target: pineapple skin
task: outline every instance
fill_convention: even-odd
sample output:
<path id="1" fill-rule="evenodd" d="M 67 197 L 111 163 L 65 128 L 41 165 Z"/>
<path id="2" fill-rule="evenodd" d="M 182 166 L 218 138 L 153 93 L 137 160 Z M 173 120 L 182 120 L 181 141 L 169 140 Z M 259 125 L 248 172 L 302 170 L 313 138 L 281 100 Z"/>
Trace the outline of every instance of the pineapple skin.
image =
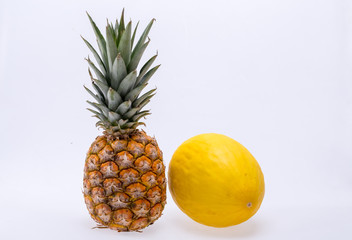
<path id="1" fill-rule="evenodd" d="M 144 131 L 137 130 L 132 133 L 118 136 L 108 135 L 98 136 L 91 145 L 88 151 L 85 162 L 83 184 L 83 189 L 84 199 L 88 210 L 91 216 L 97 223 L 117 231 L 138 231 L 148 226 L 158 219 L 161 215 L 166 203 L 166 187 L 165 168 L 162 153 L 155 139 L 147 135 Z"/>

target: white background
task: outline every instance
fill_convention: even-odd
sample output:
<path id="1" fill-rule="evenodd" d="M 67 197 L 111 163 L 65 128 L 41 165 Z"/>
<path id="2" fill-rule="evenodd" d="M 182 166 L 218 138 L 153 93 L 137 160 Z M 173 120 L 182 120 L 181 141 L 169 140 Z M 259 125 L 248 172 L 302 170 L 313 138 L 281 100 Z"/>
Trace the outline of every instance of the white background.
<path id="1" fill-rule="evenodd" d="M 191 1 L 187 0 L 167 1 L 100 1 L 84 0 L 38 1 L 0 0 L 0 167 L 0 239 L 243 239 L 351 239 L 352 213 L 352 70 L 352 2 L 345 0 L 277 0 Z M 239 141 L 251 151 L 261 165 L 266 180 L 266 194 L 261 208 L 253 218 L 237 226 L 220 229 L 203 226 L 192 221 L 177 208 L 169 194 L 163 217 L 141 233 L 119 233 L 105 229 L 90 229 L 96 225 L 85 208 L 81 192 L 84 158 L 89 145 L 100 132 L 94 127 L 95 119 L 90 117 L 85 100 L 89 98 L 82 85 L 90 83 L 84 58 L 90 53 L 79 35 L 95 43 L 95 39 L 85 13 L 86 9 L 101 28 L 105 27 L 106 19 L 113 20 L 120 15 L 122 7 L 126 7 L 126 17 L 145 27 L 152 17 L 157 19 L 150 34 L 151 42 L 144 61 L 158 50 L 159 56 L 156 62 L 163 64 L 150 82 L 150 87 L 158 86 L 158 92 L 150 104 L 153 114 L 146 119 L 148 133 L 156 137 L 163 151 L 166 166 L 177 146 L 190 137 L 200 133 L 211 132 L 223 133 Z"/>

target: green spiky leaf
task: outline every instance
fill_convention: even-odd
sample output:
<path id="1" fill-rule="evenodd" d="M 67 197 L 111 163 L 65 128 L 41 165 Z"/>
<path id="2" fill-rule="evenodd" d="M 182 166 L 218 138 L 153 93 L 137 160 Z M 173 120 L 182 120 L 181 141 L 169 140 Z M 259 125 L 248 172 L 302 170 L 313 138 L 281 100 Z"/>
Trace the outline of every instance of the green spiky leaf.
<path id="1" fill-rule="evenodd" d="M 139 24 L 139 21 L 138 21 L 134 30 L 131 41 L 131 45 L 133 48 L 134 41 L 136 34 Z"/>
<path id="2" fill-rule="evenodd" d="M 119 86 L 118 90 L 117 90 L 120 95 L 124 97 L 134 86 L 136 81 L 137 73 L 136 71 L 133 71 L 124 78 Z"/>
<path id="3" fill-rule="evenodd" d="M 139 86 L 143 84 L 146 84 L 149 80 L 154 74 L 160 66 L 161 65 L 157 65 L 157 66 L 148 71 L 140 80 L 141 81 L 137 82 L 137 86 Z"/>
<path id="4" fill-rule="evenodd" d="M 117 56 L 118 51 L 117 49 L 116 42 L 114 38 L 114 30 L 109 26 L 107 26 L 106 29 L 106 35 L 107 51 L 109 67 L 109 69 L 113 69 L 112 68 L 113 63 Z"/>
<path id="5" fill-rule="evenodd" d="M 88 59 L 86 59 L 89 65 L 94 72 L 98 80 L 99 80 L 107 84 L 107 82 L 104 76 L 94 64 L 89 58 L 88 56 Z"/>
<path id="6" fill-rule="evenodd" d="M 117 37 L 118 35 L 117 41 L 117 45 L 119 45 L 122 35 L 125 30 L 124 15 L 124 10 L 123 8 L 122 12 L 119 25 L 118 28 L 118 32 Z"/>
<path id="7" fill-rule="evenodd" d="M 110 111 L 107 107 L 102 104 L 100 104 L 93 102 L 87 101 L 87 103 L 88 103 L 92 106 L 94 107 L 105 116 L 107 116 L 109 111 Z"/>
<path id="8" fill-rule="evenodd" d="M 135 88 L 129 92 L 126 96 L 126 99 L 133 101 L 132 102 L 138 97 L 141 92 L 146 86 L 146 84 L 142 84 L 144 85 L 141 85 L 136 88 Z"/>
<path id="9" fill-rule="evenodd" d="M 115 90 L 110 87 L 108 91 L 107 97 L 108 101 L 108 106 L 111 110 L 115 111 L 117 108 L 122 102 L 123 101 L 121 97 Z"/>
<path id="10" fill-rule="evenodd" d="M 118 51 L 121 55 L 123 59 L 127 66 L 129 64 L 131 56 L 131 22 L 129 22 L 125 30 L 122 35 L 121 39 L 118 46 Z"/>
<path id="11" fill-rule="evenodd" d="M 154 19 L 152 19 L 145 29 L 142 35 L 138 41 L 132 53 L 134 56 L 136 51 L 140 51 L 139 50 L 145 42 L 146 39 L 152 26 L 154 21 L 156 20 Z"/>
<path id="12" fill-rule="evenodd" d="M 137 114 L 133 116 L 132 120 L 135 122 L 139 121 L 142 117 L 144 117 L 148 115 L 150 115 L 150 114 L 149 110 L 144 110 L 146 111 L 142 111 Z"/>
<path id="13" fill-rule="evenodd" d="M 120 104 L 117 109 L 116 112 L 117 112 L 122 115 L 123 115 L 130 109 L 131 105 L 131 101 L 127 100 L 129 101 L 126 101 Z"/>
<path id="14" fill-rule="evenodd" d="M 138 110 L 139 112 L 140 108 L 133 108 L 131 109 L 123 115 L 123 117 L 128 119 L 134 116 L 137 112 Z"/>
<path id="15" fill-rule="evenodd" d="M 93 20 L 92 20 L 91 16 L 87 13 L 89 19 L 94 31 L 95 35 L 96 36 L 99 49 L 102 56 L 102 59 L 104 63 L 105 67 L 107 67 L 108 63 L 106 48 L 106 42 L 103 36 Z"/>
<path id="16" fill-rule="evenodd" d="M 89 108 L 86 109 L 95 114 L 95 116 L 97 116 L 101 114 L 101 113 L 96 111 Z"/>
<path id="17" fill-rule="evenodd" d="M 137 107 L 139 107 L 141 109 L 150 102 L 150 98 L 152 97 L 149 97 L 147 98 L 140 103 Z"/>
<path id="18" fill-rule="evenodd" d="M 143 44 L 141 48 L 134 52 L 135 53 L 131 56 L 131 60 L 128 66 L 128 70 L 131 71 L 136 69 L 140 61 L 142 56 L 150 41 L 149 41 L 144 44 Z"/>
<path id="19" fill-rule="evenodd" d="M 120 126 L 124 126 L 123 125 L 128 122 L 128 120 L 126 120 L 120 119 L 118 122 L 119 127 Z"/>
<path id="20" fill-rule="evenodd" d="M 117 90 L 121 82 L 127 75 L 127 71 L 125 63 L 120 54 L 118 54 L 113 64 L 111 75 L 112 77 L 111 81 L 111 85 L 113 89 Z"/>
<path id="21" fill-rule="evenodd" d="M 157 89 L 154 89 L 150 91 L 143 95 L 139 98 L 134 101 L 133 103 L 133 107 L 140 106 L 142 102 L 143 102 L 152 98 L 155 94 L 152 93 Z"/>
<path id="22" fill-rule="evenodd" d="M 92 83 L 91 81 L 93 87 L 98 95 L 100 99 L 102 99 L 103 102 L 105 102 L 106 98 L 105 100 L 104 94 L 96 84 L 92 81 Z"/>
<path id="23" fill-rule="evenodd" d="M 149 69 L 154 62 L 157 56 L 158 56 L 157 54 L 155 55 L 146 62 L 141 69 L 139 75 L 137 79 L 137 84 Z"/>
<path id="24" fill-rule="evenodd" d="M 92 80 L 97 87 L 98 85 L 98 87 L 103 94 L 105 99 L 107 99 L 107 93 L 109 89 L 108 85 L 107 85 L 104 83 L 96 79 L 92 78 Z"/>
<path id="25" fill-rule="evenodd" d="M 93 55 L 97 62 L 99 66 L 102 73 L 105 74 L 106 74 L 106 69 L 102 60 L 99 55 L 89 42 L 81 36 L 81 37 L 88 47 L 93 54 Z"/>
<path id="26" fill-rule="evenodd" d="M 113 123 L 121 119 L 121 117 L 118 113 L 111 111 L 108 113 L 108 120 L 112 123 Z"/>
<path id="27" fill-rule="evenodd" d="M 100 104 L 105 104 L 103 103 L 104 99 L 102 99 L 97 95 L 95 94 L 89 89 L 85 86 L 84 85 L 85 90 Z"/>
<path id="28" fill-rule="evenodd" d="M 117 37 L 119 33 L 118 32 L 118 26 L 119 28 L 118 20 L 116 19 L 114 28 L 115 32 L 115 34 Z M 116 38 L 116 45 L 118 43 Z"/>

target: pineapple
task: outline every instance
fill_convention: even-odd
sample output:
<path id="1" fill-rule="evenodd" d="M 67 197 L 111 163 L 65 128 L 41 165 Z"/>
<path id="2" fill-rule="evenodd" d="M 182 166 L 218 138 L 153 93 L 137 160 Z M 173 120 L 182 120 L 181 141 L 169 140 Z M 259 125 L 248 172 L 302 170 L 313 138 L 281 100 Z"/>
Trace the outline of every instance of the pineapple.
<path id="1" fill-rule="evenodd" d="M 114 24 L 108 22 L 106 28 L 106 37 L 105 39 L 91 17 L 87 14 L 96 36 L 100 54 L 96 51 L 88 41 L 82 38 L 94 56 L 97 66 L 88 58 L 89 72 L 95 93 L 85 87 L 89 94 L 94 98 L 96 102 L 86 101 L 95 109 L 89 109 L 98 119 L 97 126 L 103 129 L 103 135 L 96 138 L 89 149 L 86 157 L 84 170 L 83 189 L 84 199 L 88 210 L 91 216 L 100 226 L 119 231 L 138 231 L 153 223 L 160 217 L 166 203 L 166 189 L 165 168 L 161 151 L 155 139 L 136 127 L 145 124 L 139 120 L 150 114 L 149 110 L 142 110 L 154 95 L 156 88 L 141 95 L 141 91 L 145 88 L 148 82 L 159 66 L 151 67 L 157 55 L 150 58 L 140 69 L 137 74 L 137 67 L 144 52 L 149 43 L 146 39 L 154 21 L 154 19 L 148 24 L 138 41 L 134 44 L 138 23 L 132 34 L 132 23 L 125 24 L 123 11 L 119 22 Z"/>

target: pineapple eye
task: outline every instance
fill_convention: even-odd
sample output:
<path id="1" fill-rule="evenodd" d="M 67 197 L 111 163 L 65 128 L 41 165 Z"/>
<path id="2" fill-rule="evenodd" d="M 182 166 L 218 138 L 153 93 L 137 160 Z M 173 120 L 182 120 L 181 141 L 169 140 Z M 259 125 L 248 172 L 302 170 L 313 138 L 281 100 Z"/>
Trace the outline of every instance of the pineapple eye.
<path id="1" fill-rule="evenodd" d="M 252 203 L 250 202 L 248 202 L 247 205 L 248 208 L 252 207 Z"/>

